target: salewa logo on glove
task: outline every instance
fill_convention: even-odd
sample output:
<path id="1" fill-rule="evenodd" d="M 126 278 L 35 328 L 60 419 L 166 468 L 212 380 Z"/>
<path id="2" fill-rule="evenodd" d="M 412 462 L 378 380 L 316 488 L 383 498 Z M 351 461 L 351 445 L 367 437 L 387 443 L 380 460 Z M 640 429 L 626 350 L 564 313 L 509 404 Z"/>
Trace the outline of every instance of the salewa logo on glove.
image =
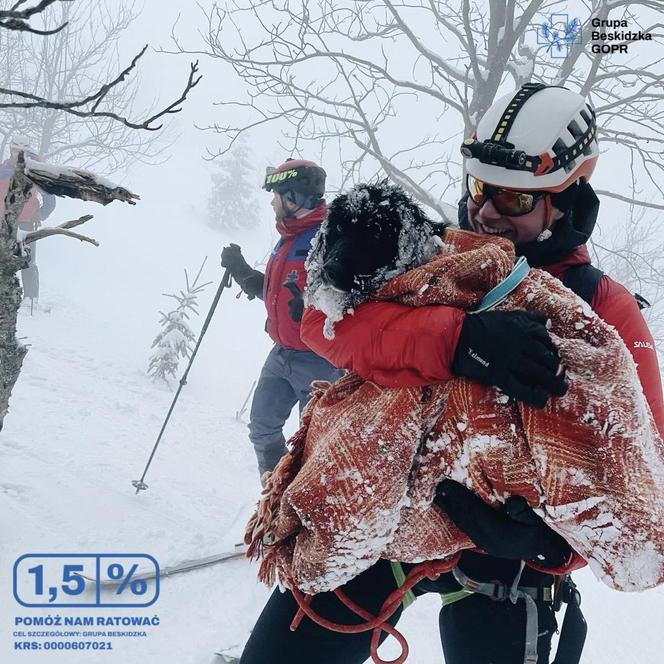
<path id="1" fill-rule="evenodd" d="M 487 361 L 482 358 L 470 348 L 468 348 L 468 352 L 471 357 L 475 360 L 481 364 L 486 367 L 489 367 L 489 362 Z"/>
<path id="2" fill-rule="evenodd" d="M 636 340 L 638 341 L 634 341 L 634 348 L 643 348 L 653 350 L 655 350 L 653 346 L 650 342 L 646 341 L 640 341 Z"/>

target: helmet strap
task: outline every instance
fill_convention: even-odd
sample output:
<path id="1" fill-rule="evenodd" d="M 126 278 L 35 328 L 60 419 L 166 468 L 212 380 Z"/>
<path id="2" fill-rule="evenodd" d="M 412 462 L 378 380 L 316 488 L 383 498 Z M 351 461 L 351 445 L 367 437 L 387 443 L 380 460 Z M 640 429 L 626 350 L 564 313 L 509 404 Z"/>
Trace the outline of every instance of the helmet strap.
<path id="1" fill-rule="evenodd" d="M 320 203 L 320 199 L 314 196 L 309 196 L 293 190 L 287 190 L 282 195 L 286 200 L 296 208 L 293 213 L 293 214 L 297 215 L 300 211 L 305 210 L 309 211 L 315 209 Z"/>
<path id="2" fill-rule="evenodd" d="M 554 206 L 565 214 L 566 214 L 575 206 L 580 187 L 578 180 L 559 193 L 552 193 L 550 197 Z"/>

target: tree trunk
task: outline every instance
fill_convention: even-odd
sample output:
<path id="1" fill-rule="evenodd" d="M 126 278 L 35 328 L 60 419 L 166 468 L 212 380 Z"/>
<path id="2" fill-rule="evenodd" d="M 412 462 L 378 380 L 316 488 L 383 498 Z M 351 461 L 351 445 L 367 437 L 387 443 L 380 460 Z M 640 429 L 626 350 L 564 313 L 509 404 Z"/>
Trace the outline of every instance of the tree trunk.
<path id="1" fill-rule="evenodd" d="M 27 349 L 16 339 L 16 328 L 17 314 L 22 298 L 22 292 L 17 275 L 18 271 L 28 265 L 29 259 L 22 255 L 16 237 L 17 220 L 29 196 L 33 185 L 24 175 L 24 155 L 20 153 L 15 172 L 11 179 L 5 200 L 4 216 L 0 222 L 0 431 L 3 425 L 13 387 L 18 378 Z"/>

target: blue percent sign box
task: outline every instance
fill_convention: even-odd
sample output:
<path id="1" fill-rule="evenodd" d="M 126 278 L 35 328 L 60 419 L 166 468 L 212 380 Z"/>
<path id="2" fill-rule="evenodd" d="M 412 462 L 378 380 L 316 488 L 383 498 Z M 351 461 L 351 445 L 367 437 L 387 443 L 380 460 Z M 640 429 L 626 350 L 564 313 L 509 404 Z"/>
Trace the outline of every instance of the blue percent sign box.
<path id="1" fill-rule="evenodd" d="M 26 607 L 149 607 L 158 599 L 160 586 L 159 565 L 156 559 L 148 554 L 25 554 L 16 560 L 13 571 L 13 590 L 16 601 Z"/>

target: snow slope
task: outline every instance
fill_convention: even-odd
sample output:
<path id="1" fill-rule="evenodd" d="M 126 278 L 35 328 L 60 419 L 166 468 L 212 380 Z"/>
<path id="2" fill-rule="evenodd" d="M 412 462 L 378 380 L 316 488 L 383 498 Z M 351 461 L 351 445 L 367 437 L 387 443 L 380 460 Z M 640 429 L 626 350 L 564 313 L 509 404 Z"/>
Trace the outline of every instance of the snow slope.
<path id="1" fill-rule="evenodd" d="M 150 489 L 136 496 L 130 482 L 140 476 L 173 394 L 145 376 L 150 343 L 157 331 L 157 309 L 167 305 L 161 294 L 183 284 L 182 267 L 196 268 L 205 254 L 212 256 L 207 277 L 218 281 L 217 256 L 224 239 L 191 221 L 183 243 L 179 213 L 145 196 L 141 218 L 121 208 L 102 210 L 90 231 L 103 242 L 99 250 L 60 238 L 43 241 L 41 249 L 42 301 L 37 312 L 21 311 L 18 331 L 30 346 L 0 441 L 0 663 L 15 664 L 38 662 L 156 664 L 212 664 L 215 650 L 241 640 L 252 625 L 269 591 L 255 582 L 255 568 L 241 560 L 163 580 L 159 601 L 149 609 L 87 611 L 100 614 L 160 616 L 161 626 L 147 629 L 147 638 L 117 639 L 112 652 L 14 652 L 14 616 L 54 613 L 18 607 L 11 594 L 11 570 L 16 557 L 28 552 L 148 552 L 164 566 L 221 551 L 240 536 L 244 518 L 259 490 L 251 447 L 247 442 L 245 424 L 234 419 L 271 344 L 263 332 L 263 305 L 225 293 L 147 478 Z M 663 646 L 664 588 L 630 596 L 608 590 L 585 571 L 578 575 L 590 628 L 584 663 L 661 662 Z M 438 597 L 421 597 L 400 623 L 412 646 L 412 664 L 443 663 L 437 636 Z M 248 244 L 247 255 L 256 259 L 266 238 Z M 211 286 L 200 304 L 204 315 L 214 294 Z M 61 609 L 59 615 L 78 615 L 76 609 Z M 388 644 L 383 656 L 396 653 Z"/>

